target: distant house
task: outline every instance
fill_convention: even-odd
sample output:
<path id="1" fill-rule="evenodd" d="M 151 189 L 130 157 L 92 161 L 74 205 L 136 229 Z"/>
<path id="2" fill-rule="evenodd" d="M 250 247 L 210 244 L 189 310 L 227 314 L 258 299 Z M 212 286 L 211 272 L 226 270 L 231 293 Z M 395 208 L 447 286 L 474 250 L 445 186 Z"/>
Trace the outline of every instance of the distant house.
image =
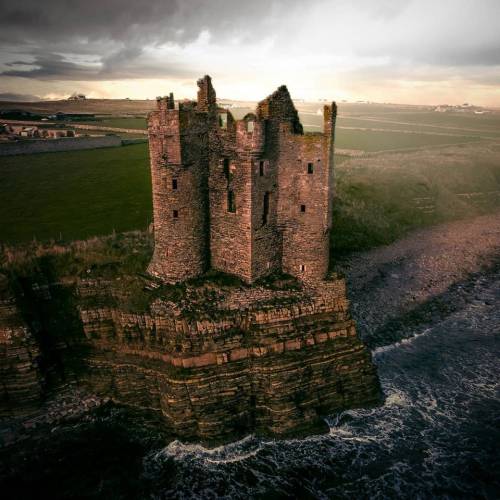
<path id="1" fill-rule="evenodd" d="M 19 134 L 22 137 L 35 137 L 39 136 L 38 128 L 36 127 L 23 127 Z"/>
<path id="2" fill-rule="evenodd" d="M 52 138 L 71 137 L 75 137 L 75 133 L 74 130 L 64 129 L 44 129 L 43 132 L 43 136 L 47 138 Z"/>

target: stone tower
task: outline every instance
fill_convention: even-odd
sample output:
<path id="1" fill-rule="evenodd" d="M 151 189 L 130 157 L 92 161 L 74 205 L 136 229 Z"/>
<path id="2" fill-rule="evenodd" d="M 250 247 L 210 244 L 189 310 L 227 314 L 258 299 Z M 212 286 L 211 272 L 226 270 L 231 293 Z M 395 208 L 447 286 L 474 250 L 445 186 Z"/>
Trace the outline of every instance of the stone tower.
<path id="1" fill-rule="evenodd" d="M 238 276 L 250 283 L 270 273 L 282 271 L 307 281 L 323 279 L 328 271 L 333 185 L 333 156 L 336 104 L 324 107 L 324 133 L 304 133 L 296 110 L 286 87 L 282 87 L 258 104 L 256 111 L 235 122 L 229 110 L 218 108 L 210 77 L 206 76 L 198 81 L 198 102 L 181 102 L 176 106 L 173 96 L 157 99 L 157 110 L 149 115 L 149 131 L 153 192 L 155 251 L 148 270 L 151 274 L 169 282 L 176 282 L 202 274 L 209 267 Z"/>

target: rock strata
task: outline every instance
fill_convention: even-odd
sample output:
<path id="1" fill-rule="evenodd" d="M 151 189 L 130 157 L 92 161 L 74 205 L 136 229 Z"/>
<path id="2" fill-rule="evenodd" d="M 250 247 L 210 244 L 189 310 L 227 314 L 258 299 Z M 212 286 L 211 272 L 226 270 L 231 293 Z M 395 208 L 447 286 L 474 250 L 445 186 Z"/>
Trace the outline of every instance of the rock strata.
<path id="1" fill-rule="evenodd" d="M 37 312 L 37 321 L 43 325 L 53 325 L 54 329 L 42 329 L 39 333 L 50 337 L 49 348 L 41 349 L 30 324 L 24 323 L 12 297 L 2 303 L 0 328 L 2 343 L 3 397 L 2 416 L 14 416 L 22 410 L 28 417 L 35 406 L 69 382 L 98 398 L 109 398 L 116 403 L 159 414 L 172 434 L 183 439 L 221 442 L 249 433 L 277 435 L 293 435 L 316 431 L 324 425 L 323 417 L 347 408 L 376 404 L 381 399 L 378 378 L 369 352 L 357 336 L 354 322 L 350 317 L 344 281 L 338 278 L 297 289 L 274 290 L 266 287 L 195 287 L 188 289 L 181 301 L 172 301 L 158 293 L 151 292 L 151 303 L 142 311 L 132 310 L 116 300 L 116 282 L 102 279 L 81 278 L 72 283 L 51 285 L 44 292 L 35 294 L 32 306 Z M 41 370 L 35 360 L 46 355 L 58 368 Z M 54 301 L 60 305 L 56 317 L 53 308 Z M 52 307 L 44 310 L 43 303 L 51 303 Z M 53 370 L 60 375 L 46 378 Z"/>

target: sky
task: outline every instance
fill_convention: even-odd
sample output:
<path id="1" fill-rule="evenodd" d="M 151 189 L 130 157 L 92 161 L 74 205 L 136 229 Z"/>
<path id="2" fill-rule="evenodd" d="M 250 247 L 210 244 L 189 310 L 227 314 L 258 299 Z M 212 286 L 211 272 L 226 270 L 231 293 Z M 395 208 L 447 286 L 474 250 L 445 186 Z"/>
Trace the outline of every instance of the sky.
<path id="1" fill-rule="evenodd" d="M 197 78 L 210 73 L 219 98 L 261 100 L 281 84 L 287 85 L 293 97 L 299 99 L 355 100 L 416 104 L 458 104 L 467 102 L 479 105 L 500 107 L 500 0 L 106 0 L 24 0 L 20 2 L 0 0 L 0 99 L 57 99 L 78 92 L 94 98 L 153 98 L 174 91 L 176 98 L 195 98 Z"/>

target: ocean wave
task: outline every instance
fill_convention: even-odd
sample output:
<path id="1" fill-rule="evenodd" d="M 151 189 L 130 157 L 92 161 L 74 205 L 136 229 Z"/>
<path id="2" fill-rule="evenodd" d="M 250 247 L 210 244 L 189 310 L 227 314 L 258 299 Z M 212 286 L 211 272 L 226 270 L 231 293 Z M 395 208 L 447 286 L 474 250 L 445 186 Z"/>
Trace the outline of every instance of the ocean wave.
<path id="1" fill-rule="evenodd" d="M 377 348 L 372 351 L 372 356 L 375 358 L 380 356 L 390 351 L 413 343 L 417 339 L 428 335 L 432 330 L 431 328 L 427 328 L 422 332 L 405 338 L 392 344 L 384 345 L 386 346 L 381 346 Z"/>

